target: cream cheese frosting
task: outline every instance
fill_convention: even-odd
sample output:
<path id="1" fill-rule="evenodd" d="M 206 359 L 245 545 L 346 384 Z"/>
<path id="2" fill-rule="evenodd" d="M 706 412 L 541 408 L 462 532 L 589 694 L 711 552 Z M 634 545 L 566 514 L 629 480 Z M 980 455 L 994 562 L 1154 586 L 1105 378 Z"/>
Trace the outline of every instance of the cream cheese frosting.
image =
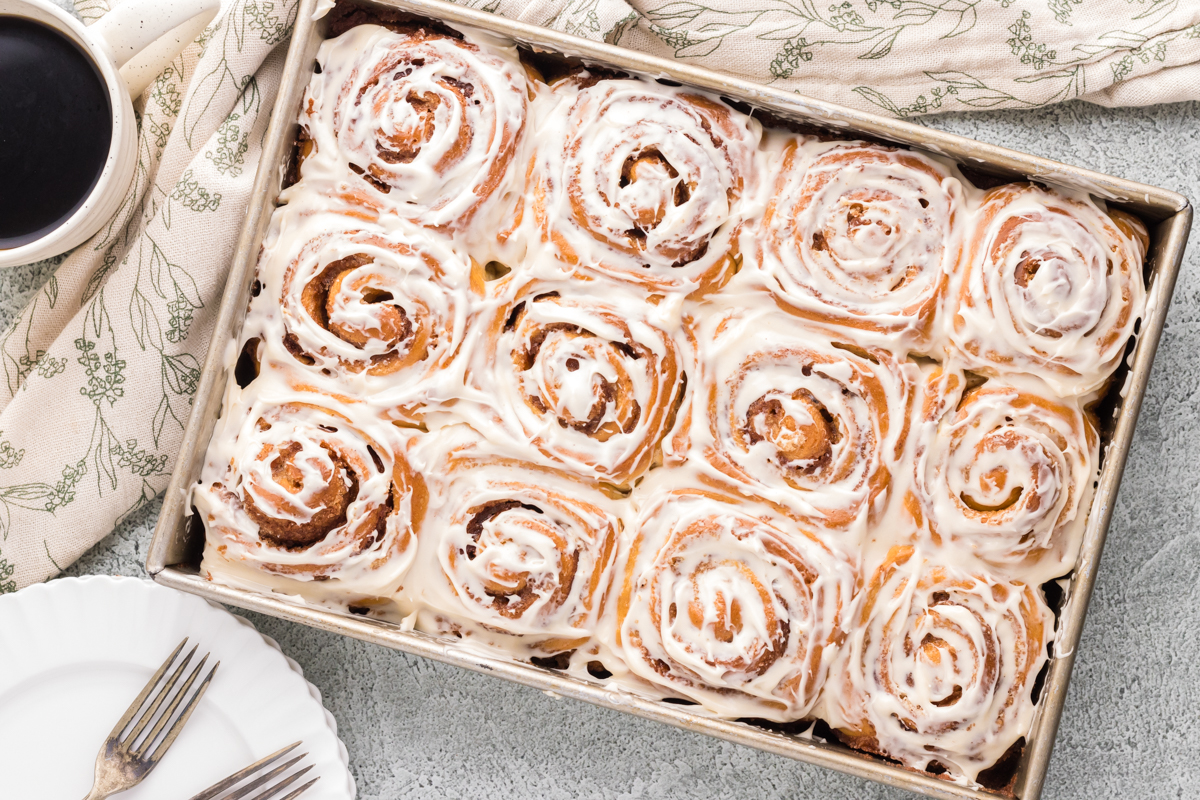
<path id="1" fill-rule="evenodd" d="M 1107 387 L 1144 307 L 1145 226 L 1087 196 L 1022 183 L 981 192 L 947 159 L 859 141 L 831 141 L 768 129 L 713 96 L 635 76 L 579 70 L 549 85 L 524 66 L 514 45 L 474 32 L 361 25 L 323 44 L 302 108 L 299 181 L 283 191 L 264 241 L 244 328 L 226 350 L 230 381 L 192 502 L 207 532 L 202 572 L 211 580 L 401 624 L 467 647 L 551 666 L 620 691 L 691 702 L 699 714 L 780 722 L 823 719 L 850 745 L 970 785 L 1028 732 L 1055 625 L 1040 586 L 1073 570 L 1099 470 L 1101 439 L 1089 408 Z"/>

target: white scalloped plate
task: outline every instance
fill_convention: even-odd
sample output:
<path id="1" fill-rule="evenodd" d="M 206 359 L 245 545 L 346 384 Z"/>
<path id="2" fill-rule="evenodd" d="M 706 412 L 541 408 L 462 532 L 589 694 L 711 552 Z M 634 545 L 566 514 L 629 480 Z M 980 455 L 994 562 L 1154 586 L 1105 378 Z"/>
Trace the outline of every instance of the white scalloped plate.
<path id="1" fill-rule="evenodd" d="M 247 764 L 301 738 L 320 781 L 304 795 L 304 800 L 353 800 L 355 788 L 345 747 L 337 737 L 335 719 L 323 708 L 318 690 L 304 679 L 300 667 L 281 653 L 277 644 L 239 617 L 203 599 L 137 579 L 97 576 L 56 580 L 0 597 L 0 797 L 18 799 L 84 797 L 90 789 L 96 753 L 114 724 L 160 664 L 185 635 L 222 663 L 211 685 L 173 747 L 143 783 L 119 797 L 131 800 L 184 800 Z"/>

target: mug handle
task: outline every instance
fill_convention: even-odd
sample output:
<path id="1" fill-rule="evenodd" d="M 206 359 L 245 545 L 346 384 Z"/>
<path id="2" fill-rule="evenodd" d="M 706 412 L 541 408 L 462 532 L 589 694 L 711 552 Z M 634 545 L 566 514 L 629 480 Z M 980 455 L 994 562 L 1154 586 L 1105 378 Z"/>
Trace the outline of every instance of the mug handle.
<path id="1" fill-rule="evenodd" d="M 107 47 L 117 67 L 130 67 L 120 70 L 131 96 L 135 100 L 146 88 L 199 34 L 219 12 L 221 0 L 126 0 L 88 28 Z"/>

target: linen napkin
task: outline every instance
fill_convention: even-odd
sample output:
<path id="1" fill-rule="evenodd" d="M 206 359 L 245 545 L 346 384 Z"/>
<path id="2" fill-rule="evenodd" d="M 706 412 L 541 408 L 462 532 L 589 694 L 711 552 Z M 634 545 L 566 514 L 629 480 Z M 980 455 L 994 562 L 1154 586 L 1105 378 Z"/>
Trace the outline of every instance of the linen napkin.
<path id="1" fill-rule="evenodd" d="M 228 0 L 215 20 L 135 103 L 139 126 L 137 174 L 120 210 L 97 235 L 71 253 L 0 338 L 0 594 L 56 574 L 165 488 L 188 416 L 228 266 L 247 206 L 296 11 L 296 0 Z M 77 0 L 74 11 L 86 22 L 93 22 L 109 10 L 108 0 Z"/>
<path id="2" fill-rule="evenodd" d="M 1200 99 L 1200 0 L 699 0 L 464 0 L 463 4 L 567 32 L 711 68 L 740 77 L 876 113 L 903 118 L 937 112 L 1000 108 L 1029 108 L 1077 98 L 1108 106 L 1132 106 Z"/>
<path id="3" fill-rule="evenodd" d="M 244 215 L 296 10 L 295 0 L 227 0 L 213 25 L 139 98 L 138 174 L 120 211 L 98 235 L 71 254 L 0 339 L 0 594 L 54 575 L 165 488 L 191 405 L 225 275 Z M 1078 97 L 1107 105 L 1137 105 L 1200 98 L 1200 1 L 1176 0 L 726 0 L 460 0 L 461 4 L 551 28 L 705 66 L 851 106 L 901 117 L 977 108 L 1026 108 Z M 92 22 L 108 11 L 107 0 L 76 0 L 75 13 Z"/>

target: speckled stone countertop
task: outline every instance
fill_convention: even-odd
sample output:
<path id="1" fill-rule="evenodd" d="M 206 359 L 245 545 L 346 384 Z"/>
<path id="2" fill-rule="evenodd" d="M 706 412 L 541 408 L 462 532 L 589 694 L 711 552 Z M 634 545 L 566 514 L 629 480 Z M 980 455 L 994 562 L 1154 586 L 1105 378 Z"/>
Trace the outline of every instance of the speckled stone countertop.
<path id="1" fill-rule="evenodd" d="M 285 622 L 247 615 L 300 663 L 338 721 L 362 798 L 632 798 L 756 800 L 903 798 L 907 793 L 629 716 Z M 1193 232 L 1125 473 L 1044 794 L 1047 800 L 1200 797 L 1200 535 L 1196 528 L 1200 497 L 1200 232 Z M 1078 102 L 1039 110 L 946 116 L 925 123 L 971 137 L 1200 197 L 1200 103 L 1111 111 Z M 145 550 L 159 509 L 156 503 L 87 553 L 67 574 L 143 575 Z M 5 322 L 50 276 L 51 263 L 0 271 L 0 321 Z"/>

